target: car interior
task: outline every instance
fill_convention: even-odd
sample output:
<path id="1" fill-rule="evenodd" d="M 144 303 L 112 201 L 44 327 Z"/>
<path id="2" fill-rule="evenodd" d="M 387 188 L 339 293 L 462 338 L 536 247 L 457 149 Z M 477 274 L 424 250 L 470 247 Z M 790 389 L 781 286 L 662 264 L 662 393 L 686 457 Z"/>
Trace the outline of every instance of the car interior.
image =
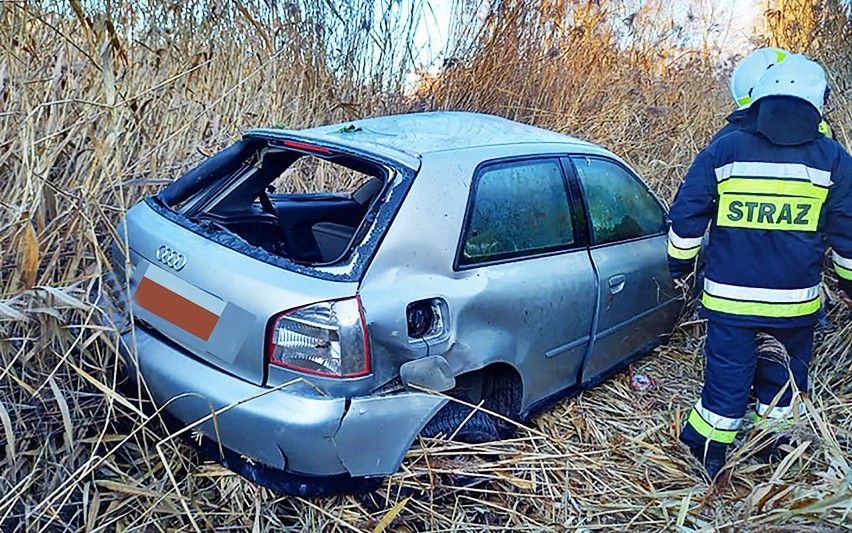
<path id="1" fill-rule="evenodd" d="M 181 210 L 188 218 L 222 228 L 267 251 L 300 263 L 313 264 L 332 263 L 344 258 L 358 231 L 383 189 L 388 170 L 375 163 L 344 154 L 331 154 L 320 157 L 314 154 L 303 154 L 292 150 L 262 149 L 242 167 L 199 193 L 199 198 L 186 203 L 191 207 Z M 288 192 L 276 192 L 281 187 Z"/>

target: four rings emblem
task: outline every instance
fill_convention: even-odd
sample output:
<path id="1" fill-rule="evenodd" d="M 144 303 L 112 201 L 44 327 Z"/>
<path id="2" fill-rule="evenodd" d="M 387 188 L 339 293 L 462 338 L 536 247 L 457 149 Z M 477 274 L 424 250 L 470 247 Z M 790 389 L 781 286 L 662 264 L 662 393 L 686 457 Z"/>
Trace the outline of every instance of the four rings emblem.
<path id="1" fill-rule="evenodd" d="M 174 269 L 174 270 L 179 271 L 186 265 L 187 259 L 183 254 L 172 248 L 166 245 L 161 245 L 156 251 L 155 255 L 157 260 L 163 264 Z"/>

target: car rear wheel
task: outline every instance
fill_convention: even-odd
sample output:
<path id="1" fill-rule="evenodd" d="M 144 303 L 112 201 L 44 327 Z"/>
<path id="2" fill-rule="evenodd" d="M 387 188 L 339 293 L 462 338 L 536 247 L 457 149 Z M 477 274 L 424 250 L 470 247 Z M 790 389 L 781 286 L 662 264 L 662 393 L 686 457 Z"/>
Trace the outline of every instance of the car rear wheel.
<path id="1" fill-rule="evenodd" d="M 508 368 L 496 367 L 489 370 L 483 384 L 483 391 L 484 407 L 489 411 L 501 415 L 501 417 L 492 417 L 500 439 L 512 438 L 520 419 L 520 407 L 522 400 L 522 384 L 516 372 Z"/>
<path id="2" fill-rule="evenodd" d="M 438 412 L 421 431 L 421 437 L 436 437 L 440 435 L 457 441 L 475 444 L 494 441 L 500 437 L 492 417 L 480 410 L 475 410 L 470 406 L 451 401 Z"/>
<path id="3" fill-rule="evenodd" d="M 421 432 L 421 436 L 432 437 L 440 434 L 461 442 L 478 443 L 510 438 L 520 422 L 520 408 L 523 396 L 521 378 L 514 369 L 507 365 L 496 364 L 481 370 L 457 377 L 457 387 L 448 394 L 458 398 L 462 398 L 469 404 L 482 404 L 482 410 L 476 410 L 462 403 L 452 401 L 439 411 Z"/>

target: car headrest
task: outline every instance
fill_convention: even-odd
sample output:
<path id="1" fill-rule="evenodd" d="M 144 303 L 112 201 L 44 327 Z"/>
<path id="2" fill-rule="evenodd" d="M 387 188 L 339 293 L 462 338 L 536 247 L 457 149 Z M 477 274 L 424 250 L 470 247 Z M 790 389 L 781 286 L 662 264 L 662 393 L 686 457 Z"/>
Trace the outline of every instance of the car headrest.
<path id="1" fill-rule="evenodd" d="M 379 178 L 375 177 L 371 177 L 355 190 L 351 195 L 353 200 L 362 206 L 365 206 L 371 202 L 379 193 L 383 187 L 383 181 Z"/>

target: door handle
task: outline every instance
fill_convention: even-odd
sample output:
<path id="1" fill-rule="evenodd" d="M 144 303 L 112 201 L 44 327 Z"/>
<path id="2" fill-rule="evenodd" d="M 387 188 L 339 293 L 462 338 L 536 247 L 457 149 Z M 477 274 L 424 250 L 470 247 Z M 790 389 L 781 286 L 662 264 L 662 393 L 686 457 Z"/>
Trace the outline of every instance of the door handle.
<path id="1" fill-rule="evenodd" d="M 613 276 L 609 278 L 609 283 L 610 293 L 614 295 L 620 292 L 624 289 L 626 281 L 626 276 L 623 274 L 619 274 Z"/>

